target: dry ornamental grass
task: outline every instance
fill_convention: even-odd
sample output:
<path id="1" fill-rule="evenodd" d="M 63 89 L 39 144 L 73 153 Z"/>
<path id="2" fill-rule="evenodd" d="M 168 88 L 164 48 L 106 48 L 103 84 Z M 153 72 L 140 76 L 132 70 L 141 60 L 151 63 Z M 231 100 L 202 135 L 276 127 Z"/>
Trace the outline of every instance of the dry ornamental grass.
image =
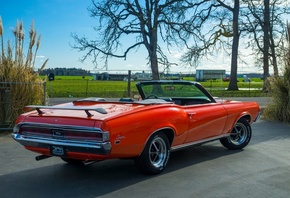
<path id="1" fill-rule="evenodd" d="M 40 79 L 38 73 L 34 72 L 34 65 L 37 52 L 40 46 L 41 36 L 37 37 L 37 33 L 34 29 L 34 23 L 32 22 L 29 34 L 29 45 L 26 53 L 23 52 L 24 46 L 25 36 L 23 24 L 22 22 L 17 21 L 15 29 L 12 30 L 14 37 L 14 44 L 12 45 L 10 39 L 4 44 L 4 28 L 2 23 L 2 19 L 0 16 L 0 42 L 1 46 L 0 63 L 0 127 L 11 127 L 14 123 L 19 114 L 23 112 L 23 107 L 31 103 L 36 104 L 41 104 L 46 96 L 44 90 L 43 85 L 44 81 Z M 42 66 L 42 70 L 44 68 L 48 60 L 46 60 Z"/>

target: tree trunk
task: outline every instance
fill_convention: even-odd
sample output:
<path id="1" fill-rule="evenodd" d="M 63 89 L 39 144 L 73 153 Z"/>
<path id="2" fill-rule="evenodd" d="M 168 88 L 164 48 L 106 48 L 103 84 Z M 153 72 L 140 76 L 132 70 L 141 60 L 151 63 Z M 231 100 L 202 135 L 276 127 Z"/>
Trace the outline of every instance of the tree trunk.
<path id="1" fill-rule="evenodd" d="M 238 58 L 239 37 L 239 26 L 238 22 L 239 12 L 239 0 L 235 0 L 235 3 L 233 13 L 233 39 L 232 48 L 231 67 L 230 81 L 229 83 L 228 90 L 238 90 L 237 79 Z"/>
<path id="2" fill-rule="evenodd" d="M 269 0 L 264 0 L 264 25 L 263 29 L 264 33 L 264 40 L 263 38 L 264 46 L 263 55 L 263 59 L 264 79 L 263 89 L 266 93 L 268 90 L 270 85 L 268 77 L 269 77 L 269 39 L 270 18 L 270 12 L 269 8 L 270 8 Z"/>
<path id="3" fill-rule="evenodd" d="M 152 72 L 152 80 L 160 80 L 158 64 L 158 60 L 157 51 L 158 41 L 157 37 L 158 33 L 157 34 L 158 27 L 157 29 L 157 24 L 153 24 L 153 27 L 150 26 L 152 25 L 148 25 L 150 28 L 149 34 L 149 38 L 148 38 L 150 43 L 147 49 L 149 53 L 150 63 L 152 65 L 150 65 Z"/>
<path id="4" fill-rule="evenodd" d="M 274 76 L 278 77 L 277 76 L 279 75 L 278 68 L 276 53 L 275 49 L 275 45 L 273 35 L 273 28 L 271 24 L 270 31 L 270 47 L 272 59 L 273 68 L 274 72 Z"/>
<path id="5" fill-rule="evenodd" d="M 150 61 L 152 73 L 152 80 L 160 80 L 158 65 L 157 54 L 156 52 L 152 54 L 150 54 L 151 58 L 150 56 Z"/>

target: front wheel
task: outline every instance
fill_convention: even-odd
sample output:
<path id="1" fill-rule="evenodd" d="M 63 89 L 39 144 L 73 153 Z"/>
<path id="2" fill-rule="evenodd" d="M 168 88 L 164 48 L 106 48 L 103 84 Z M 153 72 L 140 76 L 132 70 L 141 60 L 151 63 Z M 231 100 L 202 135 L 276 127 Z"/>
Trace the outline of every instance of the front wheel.
<path id="1" fill-rule="evenodd" d="M 148 141 L 144 148 L 144 149 L 140 156 L 135 159 L 135 163 L 138 169 L 143 173 L 152 175 L 161 173 L 165 168 L 169 159 L 170 153 L 170 146 L 169 141 L 167 137 L 164 133 L 160 132 L 151 136 Z"/>
<path id="2" fill-rule="evenodd" d="M 246 119 L 242 118 L 235 124 L 235 125 L 232 131 L 231 130 L 230 136 L 226 138 L 220 139 L 221 144 L 225 147 L 232 150 L 237 150 L 242 149 L 247 146 L 251 139 L 252 133 L 251 127 L 249 123 Z"/>

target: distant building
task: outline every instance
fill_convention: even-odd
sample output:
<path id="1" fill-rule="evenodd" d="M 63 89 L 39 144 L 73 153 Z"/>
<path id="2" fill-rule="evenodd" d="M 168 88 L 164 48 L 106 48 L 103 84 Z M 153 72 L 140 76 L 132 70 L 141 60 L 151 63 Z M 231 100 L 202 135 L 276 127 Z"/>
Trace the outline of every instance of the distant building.
<path id="1" fill-rule="evenodd" d="M 146 73 L 143 71 L 144 72 L 139 72 L 135 73 L 134 78 L 135 80 L 140 81 L 152 80 L 152 74 L 150 73 Z"/>
<path id="2" fill-rule="evenodd" d="M 119 81 L 127 81 L 128 79 L 128 74 L 124 73 L 126 74 L 119 73 L 115 73 L 101 72 L 103 73 L 99 73 L 93 74 L 94 80 L 104 80 Z"/>
<path id="3" fill-rule="evenodd" d="M 201 82 L 209 80 L 213 80 L 222 79 L 225 77 L 226 71 L 227 70 L 196 70 L 196 74 L 195 81 L 199 81 Z"/>

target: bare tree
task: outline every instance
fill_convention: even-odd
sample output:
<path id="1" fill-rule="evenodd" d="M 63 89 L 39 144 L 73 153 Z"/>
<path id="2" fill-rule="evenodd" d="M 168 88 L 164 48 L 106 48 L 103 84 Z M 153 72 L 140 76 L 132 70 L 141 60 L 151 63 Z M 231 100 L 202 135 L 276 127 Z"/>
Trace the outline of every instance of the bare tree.
<path id="1" fill-rule="evenodd" d="M 200 12 L 204 14 L 203 20 L 199 21 L 197 19 L 194 23 L 199 22 L 194 26 L 199 27 L 205 26 L 206 28 L 202 29 L 202 28 L 198 31 L 203 32 L 202 37 L 202 42 L 198 43 L 191 48 L 183 57 L 183 61 L 196 63 L 199 59 L 216 50 L 220 51 L 223 50 L 230 45 L 231 51 L 229 54 L 231 55 L 231 67 L 230 82 L 227 90 L 238 90 L 237 79 L 238 60 L 239 38 L 240 38 L 239 23 L 240 1 L 238 0 L 230 1 L 232 0 L 212 0 L 210 1 L 204 0 L 200 2 Z M 211 12 L 203 12 L 208 9 Z"/>
<path id="2" fill-rule="evenodd" d="M 239 41 L 240 37 L 239 22 L 240 4 L 240 0 L 229 1 L 225 0 L 216 0 L 211 2 L 216 6 L 226 11 L 223 12 L 227 12 L 231 13 L 230 19 L 227 21 L 232 21 L 230 26 L 232 27 L 227 29 L 228 34 L 226 35 L 230 35 L 232 38 L 231 51 L 231 62 L 230 81 L 228 86 L 228 90 L 238 90 L 237 79 L 238 61 Z M 219 36 L 224 37 L 225 35 L 226 34 L 222 34 Z M 216 16 L 213 17 L 216 18 Z M 220 10 L 219 13 L 221 12 Z"/>
<path id="3" fill-rule="evenodd" d="M 168 49 L 174 46 L 186 46 L 189 39 L 195 41 L 199 39 L 198 27 L 193 27 L 193 21 L 197 18 L 188 14 L 196 12 L 192 9 L 200 4 L 196 1 L 192 0 L 183 1 L 185 0 L 146 0 L 142 1 L 134 0 L 101 0 L 96 1 L 92 1 L 92 5 L 88 9 L 92 17 L 97 19 L 97 25 L 93 28 L 96 32 L 96 40 L 90 40 L 85 37 L 80 37 L 75 34 L 72 35 L 77 43 L 72 47 L 86 53 L 81 60 L 87 59 L 91 55 L 96 63 L 97 58 L 102 58 L 107 63 L 109 57 L 123 58 L 126 59 L 129 53 L 144 45 L 148 53 L 148 62 L 152 71 L 153 79 L 159 79 L 159 69 L 158 64 L 164 64 L 167 68 L 170 64 L 164 52 L 164 47 L 160 43 L 165 43 Z M 126 44 L 124 41 L 125 38 L 131 38 L 131 43 L 126 40 Z M 211 0 L 205 0 L 209 2 Z"/>
<path id="4" fill-rule="evenodd" d="M 269 68 L 271 64 L 273 67 L 274 75 L 277 76 L 279 75 L 278 63 L 282 61 L 283 57 L 277 51 L 282 47 L 283 43 L 283 39 L 285 32 L 285 21 L 283 21 L 283 15 L 289 13 L 289 7 L 285 5 L 287 2 L 287 0 L 266 0 L 262 1 L 252 0 L 243 0 L 247 5 L 249 12 L 244 13 L 243 16 L 247 18 L 247 22 L 244 26 L 246 30 L 252 33 L 252 42 L 249 43 L 256 52 L 256 57 L 262 56 L 262 59 L 257 58 L 257 63 L 262 63 L 263 67 L 264 77 L 264 83 L 263 90 L 267 91 L 269 87 L 269 83 L 268 78 L 270 75 Z"/>
<path id="5" fill-rule="evenodd" d="M 270 84 L 269 85 L 268 77 L 270 76 L 269 73 L 269 61 L 268 63 L 269 57 L 269 50 L 270 42 L 269 38 L 270 20 L 270 13 L 269 4 L 269 0 L 264 0 L 264 8 L 265 6 L 264 15 L 264 23 L 263 30 L 264 36 L 263 40 L 264 44 L 263 53 L 263 61 L 264 79 L 264 83 L 263 90 L 267 90 Z"/>
<path id="6" fill-rule="evenodd" d="M 239 17 L 240 5 L 240 1 L 238 0 L 234 0 L 234 5 L 235 6 L 231 7 L 225 4 L 220 0 L 217 0 L 221 5 L 231 11 L 233 15 L 233 23 L 232 21 L 233 33 L 232 52 L 231 63 L 231 67 L 230 82 L 228 88 L 228 90 L 238 90 L 237 79 L 238 59 L 239 39 L 240 35 L 239 30 Z"/>

